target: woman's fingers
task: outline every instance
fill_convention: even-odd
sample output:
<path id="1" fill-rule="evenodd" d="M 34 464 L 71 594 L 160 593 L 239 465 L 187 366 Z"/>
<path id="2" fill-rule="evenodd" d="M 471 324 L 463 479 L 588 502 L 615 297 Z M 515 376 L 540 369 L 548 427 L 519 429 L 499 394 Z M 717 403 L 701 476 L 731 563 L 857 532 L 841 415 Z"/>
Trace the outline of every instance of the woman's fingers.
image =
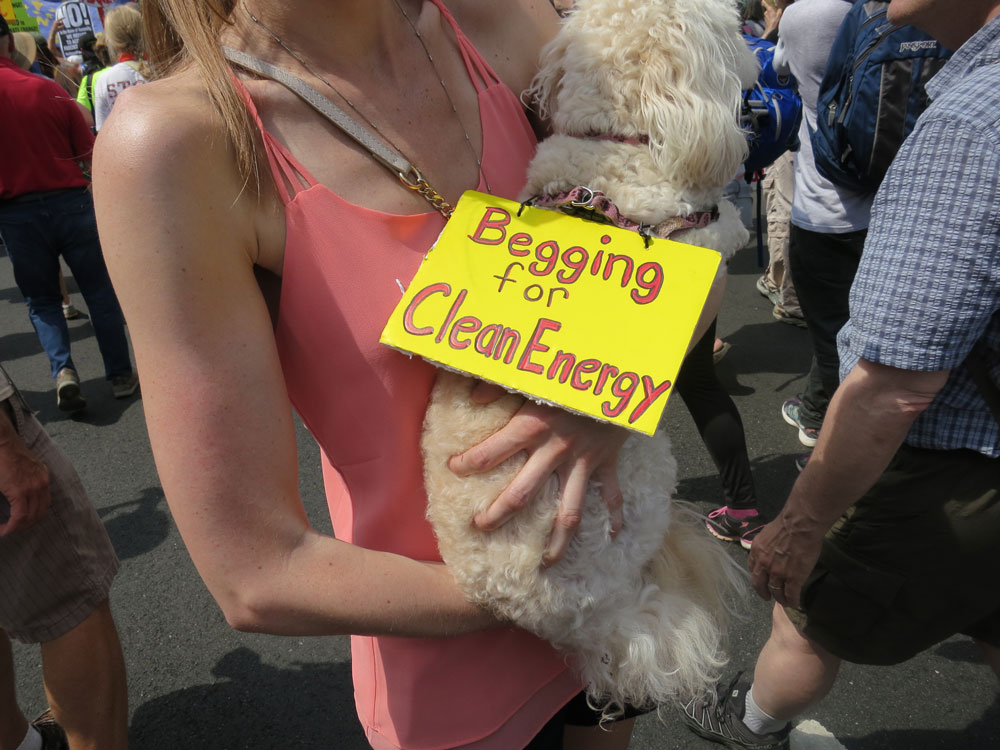
<path id="1" fill-rule="evenodd" d="M 459 476 L 489 472 L 521 450 L 531 451 L 544 441 L 549 428 L 545 421 L 538 415 L 523 414 L 523 407 L 503 428 L 463 453 L 451 458 L 448 467 Z"/>
<path id="2" fill-rule="evenodd" d="M 558 509 L 548 543 L 542 559 L 543 565 L 548 566 L 558 562 L 565 554 L 582 518 L 588 483 L 588 472 L 584 466 L 577 464 L 570 471 L 562 486 Z"/>
<path id="3" fill-rule="evenodd" d="M 554 477 L 558 458 L 554 455 L 556 446 L 549 446 L 533 452 L 515 477 L 486 510 L 477 515 L 474 520 L 475 525 L 482 530 L 491 530 L 500 527 L 516 514 L 528 506 Z"/>

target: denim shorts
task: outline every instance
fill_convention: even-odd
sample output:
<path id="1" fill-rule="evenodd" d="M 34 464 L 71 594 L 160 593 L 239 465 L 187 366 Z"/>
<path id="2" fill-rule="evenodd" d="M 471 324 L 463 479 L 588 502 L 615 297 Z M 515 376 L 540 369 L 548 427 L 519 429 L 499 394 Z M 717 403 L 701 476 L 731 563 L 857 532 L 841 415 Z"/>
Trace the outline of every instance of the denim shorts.
<path id="1" fill-rule="evenodd" d="M 27 643 L 47 642 L 65 635 L 89 616 L 95 608 L 107 599 L 119 563 L 105 528 L 88 498 L 76 472 L 63 452 L 50 438 L 16 391 L 9 399 L 0 402 L 0 419 L 10 418 L 29 449 L 45 463 L 50 473 L 51 505 L 44 517 L 33 526 L 0 538 L 0 627 L 16 640 Z M 0 519 L 5 521 L 9 515 L 8 501 L 0 493 Z"/>
<path id="2" fill-rule="evenodd" d="M 840 658 L 853 663 L 887 665 L 899 663 L 956 634 L 965 634 L 1000 648 L 1000 461 L 969 450 L 938 451 L 903 446 L 877 483 L 827 534 L 819 561 L 803 588 L 802 609 L 785 608 L 791 620 L 806 636 Z"/>

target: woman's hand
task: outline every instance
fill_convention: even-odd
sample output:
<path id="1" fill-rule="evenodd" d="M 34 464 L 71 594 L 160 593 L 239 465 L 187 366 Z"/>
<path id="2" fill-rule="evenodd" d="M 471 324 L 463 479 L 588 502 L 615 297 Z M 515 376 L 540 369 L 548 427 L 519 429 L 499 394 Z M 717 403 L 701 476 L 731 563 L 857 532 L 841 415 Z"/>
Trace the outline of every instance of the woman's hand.
<path id="1" fill-rule="evenodd" d="M 591 479 L 599 483 L 601 495 L 610 512 L 612 535 L 623 527 L 622 498 L 616 470 L 618 454 L 628 433 L 622 428 L 527 400 L 503 428 L 479 444 L 452 458 L 449 465 L 452 471 L 461 476 L 490 471 L 518 452 L 525 451 L 529 458 L 514 480 L 474 522 L 479 529 L 488 530 L 498 528 L 530 503 L 554 473 L 558 478 L 561 490 L 560 506 L 543 560 L 547 566 L 562 558 L 581 519 L 588 483 Z M 498 387 L 481 384 L 473 393 L 473 400 L 483 403 L 496 398 Z"/>

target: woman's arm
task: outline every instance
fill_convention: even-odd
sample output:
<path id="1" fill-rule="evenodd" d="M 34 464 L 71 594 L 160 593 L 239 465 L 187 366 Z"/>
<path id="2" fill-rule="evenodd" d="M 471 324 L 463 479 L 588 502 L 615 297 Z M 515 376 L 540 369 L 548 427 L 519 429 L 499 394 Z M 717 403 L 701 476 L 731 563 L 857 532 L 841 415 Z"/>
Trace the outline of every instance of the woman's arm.
<path id="1" fill-rule="evenodd" d="M 315 532 L 308 525 L 298 492 L 296 449 L 291 412 L 276 351 L 269 315 L 252 273 L 264 227 L 275 211 L 270 186 L 265 183 L 260 200 L 237 177 L 222 129 L 194 82 L 167 80 L 125 91 L 102 133 L 94 160 L 95 197 L 104 254 L 130 329 L 143 390 L 147 424 L 159 475 L 171 512 L 199 572 L 233 628 L 282 634 L 382 634 L 432 636 L 472 631 L 496 624 L 489 615 L 464 601 L 446 567 L 355 547 Z"/>

